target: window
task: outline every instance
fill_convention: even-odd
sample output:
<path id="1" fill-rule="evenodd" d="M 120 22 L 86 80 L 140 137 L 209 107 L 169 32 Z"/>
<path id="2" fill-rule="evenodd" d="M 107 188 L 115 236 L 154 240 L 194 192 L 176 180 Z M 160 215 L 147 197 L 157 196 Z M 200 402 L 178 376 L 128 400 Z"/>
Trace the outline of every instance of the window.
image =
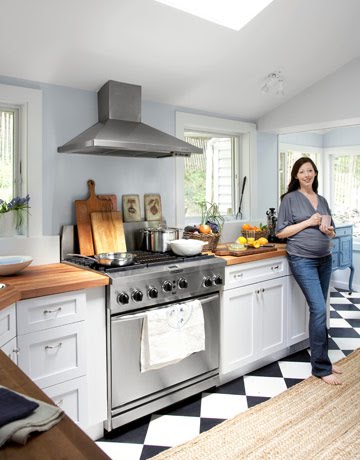
<path id="1" fill-rule="evenodd" d="M 360 238 L 360 146 L 356 147 L 339 147 L 325 150 L 329 155 L 330 183 L 330 204 L 335 221 L 339 223 L 354 223 L 353 229 L 354 237 Z"/>
<path id="2" fill-rule="evenodd" d="M 302 157 L 307 157 L 312 159 L 317 166 L 318 170 L 320 170 L 321 160 L 321 154 L 320 149 L 316 150 L 311 147 L 302 147 L 289 145 L 280 143 L 279 146 L 279 178 L 278 182 L 279 186 L 279 199 L 287 190 L 287 188 L 290 181 L 292 167 L 296 160 Z M 319 178 L 319 186 L 322 181 L 321 175 Z"/>
<path id="3" fill-rule="evenodd" d="M 5 201 L 9 201 L 15 196 L 21 193 L 19 187 L 21 183 L 20 170 L 20 161 L 18 153 L 18 108 L 9 108 L 0 106 L 0 198 Z"/>
<path id="4" fill-rule="evenodd" d="M 42 94 L 41 90 L 0 84 L 0 114 L 5 113 L 6 124 L 11 121 L 13 111 L 13 126 L 2 124 L 4 131 L 1 132 L 0 149 L 4 146 L 4 163 L 0 163 L 2 175 L 3 165 L 8 172 L 3 175 L 7 178 L 0 186 L 0 193 L 8 193 L 12 195 L 30 196 L 30 210 L 27 229 L 23 229 L 29 237 L 42 236 Z M 9 243 L 5 240 L 0 242 L 0 252 L 3 248 L 2 243 L 6 247 Z M 9 176 L 9 169 L 14 168 Z"/>
<path id="5" fill-rule="evenodd" d="M 237 183 L 238 177 L 239 162 L 237 161 L 239 156 L 238 152 L 239 138 L 216 134 L 197 133 L 185 132 L 185 141 L 203 149 L 205 155 L 197 154 L 185 159 L 185 172 L 184 183 L 185 205 L 185 218 L 201 217 L 201 203 L 208 202 L 217 204 L 222 215 L 233 215 L 236 206 L 235 199 L 236 201 L 235 187 Z"/>
<path id="6" fill-rule="evenodd" d="M 201 215 L 199 204 L 202 200 L 216 202 L 224 216 L 231 220 L 231 213 L 234 218 L 239 205 L 240 195 L 240 183 L 245 175 L 248 179 L 242 203 L 242 217 L 246 220 L 251 219 L 251 209 L 256 209 L 257 197 L 255 185 L 250 176 L 250 169 L 255 170 L 256 156 L 256 124 L 181 112 L 176 112 L 176 136 L 196 145 L 204 148 L 204 154 L 195 154 L 189 158 L 176 158 L 175 163 L 176 172 L 175 197 L 175 226 L 182 226 L 186 223 L 198 223 Z"/>

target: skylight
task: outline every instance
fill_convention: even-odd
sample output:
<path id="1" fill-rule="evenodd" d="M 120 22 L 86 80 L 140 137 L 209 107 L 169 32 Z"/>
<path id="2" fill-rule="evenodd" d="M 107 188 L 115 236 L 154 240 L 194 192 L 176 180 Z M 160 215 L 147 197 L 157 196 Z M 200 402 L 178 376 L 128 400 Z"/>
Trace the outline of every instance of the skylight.
<path id="1" fill-rule="evenodd" d="M 229 28 L 238 31 L 258 14 L 274 0 L 155 0 L 159 2 L 215 23 Z"/>

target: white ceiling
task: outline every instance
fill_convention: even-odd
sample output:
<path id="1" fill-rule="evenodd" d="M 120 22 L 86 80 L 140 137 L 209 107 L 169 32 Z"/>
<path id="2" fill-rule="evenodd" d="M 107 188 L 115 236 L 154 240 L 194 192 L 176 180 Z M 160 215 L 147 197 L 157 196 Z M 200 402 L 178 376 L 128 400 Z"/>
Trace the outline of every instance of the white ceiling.
<path id="1" fill-rule="evenodd" d="M 151 0 L 64 0 L 60 1 L 38 0 L 1 0 L 0 57 L 0 75 L 96 91 L 109 79 L 142 85 L 143 100 L 158 102 L 236 117 L 243 120 L 254 121 L 345 64 L 360 55 L 360 0 L 275 0 L 260 15 L 238 32 L 214 24 Z M 283 71 L 285 78 L 285 97 L 262 94 L 260 88 L 267 74 L 278 69 Z"/>

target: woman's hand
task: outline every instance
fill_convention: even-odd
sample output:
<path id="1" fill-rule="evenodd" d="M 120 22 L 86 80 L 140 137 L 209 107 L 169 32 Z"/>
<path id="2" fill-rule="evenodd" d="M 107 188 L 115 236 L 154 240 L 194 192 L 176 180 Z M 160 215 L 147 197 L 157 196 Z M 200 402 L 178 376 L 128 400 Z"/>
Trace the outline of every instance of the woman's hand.
<path id="1" fill-rule="evenodd" d="M 333 226 L 325 227 L 324 227 L 320 225 L 320 230 L 329 237 L 332 238 L 335 236 L 335 231 Z"/>
<path id="2" fill-rule="evenodd" d="M 319 226 L 321 223 L 322 217 L 320 213 L 316 213 L 312 215 L 307 221 L 309 225 L 307 226 Z"/>

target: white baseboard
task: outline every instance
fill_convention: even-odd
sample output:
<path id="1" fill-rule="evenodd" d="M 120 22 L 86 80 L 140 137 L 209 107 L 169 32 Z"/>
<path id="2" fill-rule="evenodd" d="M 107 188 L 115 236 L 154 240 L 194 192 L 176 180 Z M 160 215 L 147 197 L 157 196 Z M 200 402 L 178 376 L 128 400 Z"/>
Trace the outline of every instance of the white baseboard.
<path id="1" fill-rule="evenodd" d="M 350 289 L 349 288 L 349 283 L 336 280 L 335 281 L 331 281 L 331 287 L 338 288 L 346 290 Z M 353 291 L 360 292 L 360 286 L 359 284 L 355 284 L 353 283 L 352 287 Z"/>

